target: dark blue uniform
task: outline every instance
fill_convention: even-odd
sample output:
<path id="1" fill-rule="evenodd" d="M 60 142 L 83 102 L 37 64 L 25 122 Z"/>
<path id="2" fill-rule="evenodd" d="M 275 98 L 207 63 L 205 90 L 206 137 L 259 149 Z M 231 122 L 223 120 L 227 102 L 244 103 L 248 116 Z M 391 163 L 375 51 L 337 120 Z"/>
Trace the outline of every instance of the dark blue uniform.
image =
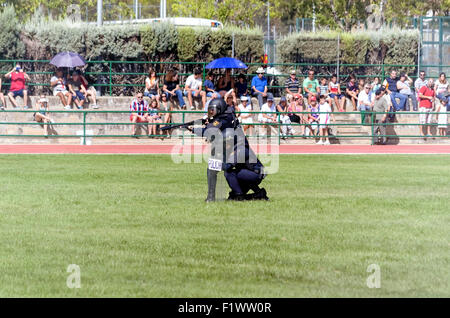
<path id="1" fill-rule="evenodd" d="M 229 107 L 226 112 L 217 116 L 207 124 L 208 125 L 196 134 L 204 136 L 211 142 L 211 157 L 221 159 L 223 163 L 222 166 L 228 184 L 232 190 L 229 197 L 245 195 L 249 190 L 253 190 L 255 193 L 261 190 L 258 186 L 265 176 L 264 171 L 264 167 L 250 147 L 247 139 L 241 127 L 232 107 Z M 219 131 L 221 132 L 222 141 L 217 138 Z"/>

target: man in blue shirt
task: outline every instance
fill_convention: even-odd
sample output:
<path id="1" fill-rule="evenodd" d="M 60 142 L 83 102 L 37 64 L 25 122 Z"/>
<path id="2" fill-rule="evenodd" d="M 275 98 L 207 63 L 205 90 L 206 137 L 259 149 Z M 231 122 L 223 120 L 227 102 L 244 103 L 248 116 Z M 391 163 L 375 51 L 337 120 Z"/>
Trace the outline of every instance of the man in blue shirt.
<path id="1" fill-rule="evenodd" d="M 397 76 L 397 72 L 393 70 L 392 70 L 390 74 L 390 77 L 386 78 L 383 84 L 386 86 L 388 94 L 389 94 L 395 111 L 404 110 L 407 99 L 407 96 L 403 94 L 400 94 L 397 87 L 397 81 L 398 83 L 399 79 Z M 401 101 L 398 105 L 396 98 L 397 98 Z"/>
<path id="2" fill-rule="evenodd" d="M 260 110 L 263 104 L 263 98 L 267 97 L 268 98 L 273 99 L 273 97 L 272 93 L 267 92 L 268 89 L 267 84 L 267 80 L 264 76 L 264 69 L 261 67 L 257 69 L 257 76 L 253 77 L 251 85 L 253 96 L 257 97 Z"/>

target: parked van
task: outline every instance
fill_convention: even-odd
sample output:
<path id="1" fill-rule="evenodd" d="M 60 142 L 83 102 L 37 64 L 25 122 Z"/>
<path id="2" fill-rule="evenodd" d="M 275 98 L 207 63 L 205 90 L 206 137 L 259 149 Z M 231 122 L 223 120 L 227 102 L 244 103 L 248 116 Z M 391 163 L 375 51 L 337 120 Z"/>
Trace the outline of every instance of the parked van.
<path id="1" fill-rule="evenodd" d="M 223 24 L 217 20 L 213 20 L 200 18 L 195 18 L 173 17 L 168 18 L 162 18 L 144 19 L 137 19 L 118 21 L 104 21 L 103 23 L 104 25 L 127 24 L 151 24 L 162 23 L 166 22 L 171 23 L 178 27 L 205 27 L 210 28 L 213 30 L 223 29 Z M 89 24 L 95 24 L 94 22 Z"/>

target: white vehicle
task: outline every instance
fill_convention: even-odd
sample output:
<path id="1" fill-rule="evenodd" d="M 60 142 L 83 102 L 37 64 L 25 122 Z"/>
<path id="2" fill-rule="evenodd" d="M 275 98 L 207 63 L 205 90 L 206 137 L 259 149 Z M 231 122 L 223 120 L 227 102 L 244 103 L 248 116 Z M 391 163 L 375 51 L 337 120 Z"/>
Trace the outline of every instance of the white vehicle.
<path id="1" fill-rule="evenodd" d="M 170 18 L 165 18 L 161 19 L 159 18 L 151 19 L 152 23 L 156 23 L 167 22 L 174 24 L 176 26 L 180 26 L 201 27 L 208 27 L 212 29 L 222 29 L 224 25 L 220 22 L 216 20 L 205 19 L 201 18 L 194 18 L 176 17 L 172 17 Z"/>
<path id="2" fill-rule="evenodd" d="M 125 24 L 149 24 L 162 23 L 166 22 L 171 23 L 178 27 L 207 27 L 213 30 L 223 29 L 223 24 L 216 20 L 214 20 L 199 18 L 172 17 L 168 18 L 138 19 L 118 21 L 104 21 L 103 23 L 104 25 Z M 94 22 L 90 24 L 95 24 Z"/>

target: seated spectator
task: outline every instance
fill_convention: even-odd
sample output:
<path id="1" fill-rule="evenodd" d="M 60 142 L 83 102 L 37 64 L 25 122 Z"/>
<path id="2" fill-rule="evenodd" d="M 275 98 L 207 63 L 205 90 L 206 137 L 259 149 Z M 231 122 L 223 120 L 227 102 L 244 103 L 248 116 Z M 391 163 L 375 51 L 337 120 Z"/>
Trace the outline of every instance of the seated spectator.
<path id="1" fill-rule="evenodd" d="M 258 121 L 263 124 L 272 124 L 277 122 L 277 118 L 276 109 L 274 102 L 273 97 L 268 97 L 266 103 L 262 105 L 261 110 L 260 109 L 261 113 L 258 116 Z M 271 125 L 261 125 L 261 127 L 266 133 L 271 127 Z"/>
<path id="2" fill-rule="evenodd" d="M 380 91 L 381 89 L 383 93 L 382 98 L 386 100 L 386 102 L 389 106 L 388 111 L 388 118 L 392 123 L 394 120 L 395 116 L 392 111 L 393 109 L 392 101 L 389 94 L 388 95 L 387 90 L 385 86 L 383 84 L 380 88 Z"/>
<path id="3" fill-rule="evenodd" d="M 293 97 L 293 101 L 289 104 L 288 109 L 290 121 L 294 123 L 302 124 L 300 127 L 301 135 L 304 136 L 305 128 L 304 123 L 306 122 L 305 119 L 307 116 L 305 117 L 306 114 L 301 113 L 306 111 L 304 107 L 303 98 L 304 97 L 300 94 L 295 94 Z"/>
<path id="4" fill-rule="evenodd" d="M 263 100 L 266 96 L 267 98 L 268 99 L 272 99 L 272 103 L 273 101 L 273 94 L 268 92 L 267 80 L 264 76 L 265 70 L 261 67 L 260 67 L 256 70 L 257 75 L 253 77 L 251 85 L 252 93 L 252 95 L 258 99 L 258 103 L 260 108 L 261 109 L 263 105 Z"/>
<path id="5" fill-rule="evenodd" d="M 384 97 L 385 91 L 380 88 L 375 92 L 375 97 L 373 101 L 374 103 L 373 109 L 374 115 L 373 124 L 374 124 L 372 140 L 373 144 L 380 144 L 385 145 L 387 141 L 386 132 L 386 126 L 385 124 L 387 120 L 388 115 L 389 105 L 387 101 Z"/>
<path id="6" fill-rule="evenodd" d="M 246 78 L 244 74 L 239 74 L 237 83 L 235 85 L 235 92 L 237 97 L 240 98 L 240 97 L 245 96 L 249 98 L 248 101 L 250 104 L 250 97 L 248 89 L 248 84 L 246 80 Z"/>
<path id="7" fill-rule="evenodd" d="M 156 124 L 160 124 L 163 122 L 162 117 L 163 116 L 160 112 L 159 105 L 159 103 L 157 99 L 152 99 L 150 103 L 150 107 L 149 107 L 147 120 L 150 125 L 150 129 L 149 138 L 153 138 L 157 137 L 156 133 L 159 126 L 159 125 Z"/>
<path id="8" fill-rule="evenodd" d="M 321 95 L 325 96 L 327 103 L 331 105 L 331 100 L 329 96 L 329 86 L 326 78 L 324 77 L 322 77 L 320 81 L 319 90 Z"/>
<path id="9" fill-rule="evenodd" d="M 353 74 L 351 75 L 350 76 L 350 81 L 347 83 L 346 88 L 346 94 L 348 98 L 349 98 L 351 102 L 353 107 L 353 111 L 356 111 L 357 109 L 357 104 L 359 91 L 358 87 L 356 83 L 356 78 Z"/>
<path id="10" fill-rule="evenodd" d="M 295 134 L 295 130 L 291 127 L 291 122 L 288 111 L 288 106 L 287 101 L 285 97 L 281 97 L 280 102 L 277 106 L 277 111 L 280 115 L 279 117 L 282 124 L 281 127 L 281 138 L 285 140 L 288 134 L 293 135 Z"/>
<path id="11" fill-rule="evenodd" d="M 300 81 L 297 79 L 295 70 L 291 70 L 290 73 L 290 77 L 286 80 L 285 85 L 285 89 L 286 93 L 291 95 L 293 96 L 296 94 L 301 94 L 301 92 Z"/>
<path id="12" fill-rule="evenodd" d="M 437 98 L 442 97 L 440 96 L 445 97 L 450 91 L 450 87 L 448 81 L 447 81 L 445 73 L 440 73 L 439 77 L 440 78 L 436 81 L 434 90 Z M 450 111 L 450 99 L 446 99 L 448 100 L 446 105 L 447 111 Z"/>
<path id="13" fill-rule="evenodd" d="M 434 83 L 433 79 L 429 79 L 427 85 L 422 87 L 419 91 L 419 110 L 420 114 L 419 116 L 420 132 L 424 139 L 431 135 L 431 128 L 430 124 L 432 123 L 432 114 L 431 114 L 433 107 L 435 96 L 434 87 Z"/>
<path id="14" fill-rule="evenodd" d="M 329 96 L 331 100 L 335 103 L 336 107 L 339 111 L 340 112 L 344 112 L 345 98 L 341 92 L 340 84 L 337 81 L 337 75 L 333 74 L 329 83 L 329 92 L 330 92 Z"/>
<path id="15" fill-rule="evenodd" d="M 160 109 L 167 112 L 168 113 L 164 113 L 164 123 L 170 123 L 172 120 L 172 113 L 171 113 L 173 110 L 172 103 L 169 102 L 166 93 L 162 93 L 161 96 Z"/>
<path id="16" fill-rule="evenodd" d="M 26 80 L 30 80 L 29 76 L 25 73 L 18 63 L 15 68 L 11 71 L 6 74 L 5 73 L 5 77 L 11 79 L 10 92 L 9 90 L 8 96 L 11 102 L 16 109 L 18 105 L 16 101 L 16 97 L 19 96 L 23 98 L 24 102 L 24 109 L 28 109 L 28 93 L 25 84 Z"/>
<path id="17" fill-rule="evenodd" d="M 374 78 L 371 84 L 371 89 L 369 94 L 369 98 L 372 103 L 375 99 L 375 94 L 377 90 L 381 88 L 381 83 L 379 77 L 374 77 Z"/>
<path id="18" fill-rule="evenodd" d="M 202 73 L 201 69 L 197 68 L 194 70 L 194 74 L 190 75 L 187 79 L 185 85 L 184 91 L 184 95 L 188 97 L 188 101 L 190 105 L 191 110 L 192 110 L 196 109 L 193 103 L 193 98 L 201 99 L 203 107 L 206 103 L 206 92 L 202 90 Z M 199 108 L 202 109 L 202 107 Z"/>
<path id="19" fill-rule="evenodd" d="M 251 134 L 253 120 L 251 112 L 252 110 L 251 104 L 249 102 L 249 97 L 243 96 L 241 96 L 240 99 L 241 102 L 238 107 L 239 115 L 239 122 L 242 124 L 244 132 L 245 133 Z"/>
<path id="20" fill-rule="evenodd" d="M 360 80 L 359 78 L 358 85 L 359 92 L 363 91 L 366 83 L 365 84 L 365 80 L 361 78 Z"/>
<path id="21" fill-rule="evenodd" d="M 157 77 L 156 72 L 154 69 L 150 68 L 149 70 L 148 77 L 146 77 L 145 82 L 145 87 L 144 96 L 148 97 L 152 99 L 159 99 L 160 91 L 159 85 L 159 81 Z"/>
<path id="22" fill-rule="evenodd" d="M 365 124 L 366 111 L 367 112 L 368 112 L 370 117 L 370 112 L 373 105 L 369 98 L 369 95 L 371 87 L 370 84 L 366 84 L 363 88 L 363 89 L 358 95 L 358 109 L 361 113 L 361 124 Z"/>
<path id="23" fill-rule="evenodd" d="M 397 72 L 393 69 L 390 74 L 390 77 L 386 78 L 383 84 L 386 88 L 388 94 L 389 94 L 392 101 L 392 104 L 394 107 L 393 111 L 398 111 L 403 110 L 405 109 L 405 105 L 407 98 L 405 95 L 399 93 L 397 86 L 397 81 L 398 83 L 399 79 L 397 76 Z M 396 98 L 400 100 L 399 104 L 397 103 Z"/>
<path id="24" fill-rule="evenodd" d="M 58 96 L 60 99 L 62 103 L 64 108 L 69 109 L 70 109 L 70 105 L 72 101 L 72 94 L 68 91 L 67 82 L 62 69 L 58 68 L 53 76 L 50 81 L 51 86 L 53 89 L 53 96 Z"/>
<path id="25" fill-rule="evenodd" d="M 436 120 L 438 124 L 439 135 L 442 136 L 446 136 L 447 134 L 448 122 L 447 107 L 448 97 L 444 97 L 442 94 L 438 94 L 440 95 L 437 95 L 436 108 L 437 115 L 436 116 Z"/>
<path id="26" fill-rule="evenodd" d="M 220 77 L 217 83 L 217 90 L 222 96 L 227 93 L 231 90 L 233 90 L 232 94 L 234 94 L 235 82 L 233 78 L 231 76 L 231 69 L 226 69 L 225 74 L 225 76 Z"/>
<path id="27" fill-rule="evenodd" d="M 2 104 L 1 104 L 0 108 L 1 110 L 5 110 L 5 109 L 7 105 L 6 106 L 6 101 L 3 93 L 1 89 L 2 87 L 2 80 L 0 77 L 0 100 Z"/>
<path id="28" fill-rule="evenodd" d="M 311 132 L 313 136 L 317 134 L 318 134 L 319 111 L 319 108 L 317 104 L 317 100 L 316 96 L 311 96 L 310 101 L 308 107 L 308 112 L 306 121 L 305 136 L 308 136 L 310 131 Z"/>
<path id="29" fill-rule="evenodd" d="M 399 93 L 405 96 L 406 96 L 405 109 L 406 111 L 410 111 L 410 107 L 409 98 L 411 98 L 411 102 L 413 106 L 413 110 L 417 112 L 417 100 L 416 100 L 412 91 L 410 87 L 413 82 L 413 80 L 409 78 L 410 77 L 406 74 L 401 74 L 398 82 L 397 83 L 397 89 Z"/>
<path id="30" fill-rule="evenodd" d="M 169 70 L 164 79 L 163 92 L 167 94 L 169 100 L 171 100 L 175 97 L 177 97 L 180 109 L 184 109 L 186 108 L 185 103 L 183 96 L 183 94 L 180 88 L 179 83 L 178 73 L 174 70 Z"/>
<path id="31" fill-rule="evenodd" d="M 220 94 L 215 90 L 214 79 L 214 74 L 211 72 L 210 72 L 206 75 L 206 79 L 204 83 L 205 88 L 206 92 L 206 96 L 212 98 L 212 99 L 220 97 Z"/>
<path id="32" fill-rule="evenodd" d="M 326 100 L 326 96 L 322 95 L 320 97 L 319 104 L 318 109 L 319 107 L 319 140 L 316 144 L 330 145 L 329 139 L 328 126 L 331 118 L 335 123 L 335 119 L 330 105 Z"/>
<path id="33" fill-rule="evenodd" d="M 232 91 L 231 93 L 230 91 L 225 94 L 224 99 L 225 100 L 227 105 L 231 108 L 231 110 L 235 112 L 239 110 L 238 109 L 237 101 L 235 96 Z"/>
<path id="34" fill-rule="evenodd" d="M 76 71 L 73 72 L 72 77 L 68 82 L 68 87 L 71 94 L 72 92 L 72 98 L 75 103 L 77 108 L 79 109 L 83 109 L 83 106 L 86 99 L 87 92 L 83 85 L 82 86 L 80 72 L 76 70 Z"/>
<path id="35" fill-rule="evenodd" d="M 81 83 L 84 88 L 86 92 L 86 97 L 89 101 L 89 97 L 91 98 L 92 102 L 92 108 L 94 109 L 98 109 L 97 100 L 97 92 L 94 86 L 89 86 L 88 82 L 83 74 L 81 72 L 80 77 Z"/>
<path id="36" fill-rule="evenodd" d="M 136 133 L 137 122 L 138 123 L 148 123 L 148 109 L 149 111 L 148 103 L 147 101 L 143 99 L 143 95 L 142 93 L 138 93 L 135 99 L 133 99 L 130 105 L 130 121 L 136 125 L 132 125 L 132 135 L 137 138 Z"/>
<path id="37" fill-rule="evenodd" d="M 308 103 L 310 102 L 312 96 L 315 96 L 317 100 L 320 92 L 320 86 L 318 80 L 314 78 L 314 74 L 315 74 L 314 70 L 309 70 L 308 73 L 308 77 L 303 81 L 303 85 L 304 97 L 307 97 Z"/>
<path id="38" fill-rule="evenodd" d="M 55 122 L 48 116 L 48 101 L 45 95 L 41 95 L 39 100 L 36 103 L 36 111 L 33 116 L 34 116 L 34 120 L 39 123 L 43 123 L 45 133 L 45 137 L 49 135 L 49 131 L 50 125 L 51 124 Z"/>

